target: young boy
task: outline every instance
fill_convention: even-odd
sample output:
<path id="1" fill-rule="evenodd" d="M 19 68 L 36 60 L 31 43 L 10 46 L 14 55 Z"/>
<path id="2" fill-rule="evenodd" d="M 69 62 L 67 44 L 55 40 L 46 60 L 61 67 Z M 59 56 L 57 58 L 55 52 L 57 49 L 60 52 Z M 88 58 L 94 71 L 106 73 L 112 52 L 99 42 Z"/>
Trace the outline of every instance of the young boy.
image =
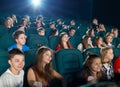
<path id="1" fill-rule="evenodd" d="M 25 33 L 22 31 L 16 31 L 15 33 L 14 31 L 13 38 L 15 39 L 16 43 L 9 47 L 8 50 L 8 51 L 14 48 L 18 48 L 19 49 L 23 52 L 30 50 L 29 49 L 29 47 L 25 45 L 26 41 Z"/>
<path id="2" fill-rule="evenodd" d="M 3 73 L 0 78 L 0 87 L 23 87 L 23 83 L 24 73 L 23 68 L 25 64 L 24 60 L 24 56 L 23 52 L 22 52 L 18 49 L 17 48 L 13 48 L 13 49 L 9 51 L 9 58 L 8 62 L 10 65 L 10 67 L 6 70 L 7 71 Z"/>
<path id="3" fill-rule="evenodd" d="M 45 29 L 42 27 L 41 27 L 37 29 L 39 35 L 41 36 L 45 36 Z"/>

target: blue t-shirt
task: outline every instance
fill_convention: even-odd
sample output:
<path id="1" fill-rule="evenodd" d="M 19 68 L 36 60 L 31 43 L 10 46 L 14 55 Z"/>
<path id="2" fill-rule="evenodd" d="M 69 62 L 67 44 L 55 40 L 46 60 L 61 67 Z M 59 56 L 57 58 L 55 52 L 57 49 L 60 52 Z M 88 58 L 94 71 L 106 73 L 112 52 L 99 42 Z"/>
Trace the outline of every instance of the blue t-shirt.
<path id="1" fill-rule="evenodd" d="M 22 50 L 20 51 L 24 52 L 29 50 L 29 47 L 25 45 L 23 45 L 22 48 Z M 14 48 L 17 48 L 17 44 L 14 44 L 8 48 L 8 51 Z"/>

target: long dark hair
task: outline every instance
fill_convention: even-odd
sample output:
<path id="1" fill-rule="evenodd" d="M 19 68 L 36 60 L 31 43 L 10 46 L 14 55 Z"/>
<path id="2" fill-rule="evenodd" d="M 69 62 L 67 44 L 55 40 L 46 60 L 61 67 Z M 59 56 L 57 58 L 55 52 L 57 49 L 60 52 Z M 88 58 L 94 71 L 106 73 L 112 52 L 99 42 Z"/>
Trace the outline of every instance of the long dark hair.
<path id="1" fill-rule="evenodd" d="M 42 62 L 43 56 L 43 55 L 46 51 L 50 51 L 51 52 L 51 56 L 53 56 L 53 51 L 51 49 L 44 47 L 46 48 L 40 48 L 37 53 L 36 56 L 35 67 L 38 75 L 41 80 L 42 78 L 42 81 L 44 81 L 48 83 L 50 82 L 53 77 L 52 72 L 53 71 L 52 64 L 52 60 L 49 64 L 45 64 L 47 65 L 43 68 Z"/>
<path id="2" fill-rule="evenodd" d="M 63 44 L 62 39 L 64 35 L 69 35 L 66 33 L 62 33 L 60 36 L 59 43 L 62 49 L 64 49 L 64 48 Z M 68 48 L 72 48 L 72 47 L 69 40 L 67 42 Z"/>
<path id="3" fill-rule="evenodd" d="M 87 35 L 85 36 L 84 36 L 82 40 L 83 50 L 89 47 L 90 45 L 88 43 L 88 39 L 91 37 Z"/>
<path id="4" fill-rule="evenodd" d="M 85 73 L 84 73 L 84 77 L 87 79 L 88 76 L 93 75 L 90 68 L 92 67 L 90 67 L 93 62 L 94 59 L 100 59 L 100 60 L 102 59 L 98 56 L 93 54 L 91 55 L 89 55 L 85 61 L 83 66 L 84 72 L 87 72 Z M 99 72 L 97 72 L 97 76 L 96 76 L 98 80 L 101 79 L 102 75 L 102 70 Z"/>

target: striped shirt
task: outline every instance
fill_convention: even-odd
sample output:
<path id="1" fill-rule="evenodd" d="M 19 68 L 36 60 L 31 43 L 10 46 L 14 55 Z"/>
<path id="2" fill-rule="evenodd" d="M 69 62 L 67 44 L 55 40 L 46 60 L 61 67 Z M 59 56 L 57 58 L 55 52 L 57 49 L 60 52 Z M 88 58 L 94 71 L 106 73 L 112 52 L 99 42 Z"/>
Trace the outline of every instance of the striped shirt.
<path id="1" fill-rule="evenodd" d="M 104 74 L 103 76 L 104 76 L 106 80 L 112 80 L 113 76 L 114 78 L 113 66 L 111 62 L 107 67 L 103 65 L 102 66 L 102 70 Z"/>

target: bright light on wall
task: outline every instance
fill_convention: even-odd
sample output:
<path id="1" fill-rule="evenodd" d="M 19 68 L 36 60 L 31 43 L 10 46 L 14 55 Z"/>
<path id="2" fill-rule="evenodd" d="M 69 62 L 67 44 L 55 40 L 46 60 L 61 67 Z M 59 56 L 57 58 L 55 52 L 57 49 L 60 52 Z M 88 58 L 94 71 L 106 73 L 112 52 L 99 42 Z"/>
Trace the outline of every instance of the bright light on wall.
<path id="1" fill-rule="evenodd" d="M 39 6 L 41 2 L 41 0 L 32 0 L 32 2 L 34 6 L 35 7 Z"/>

